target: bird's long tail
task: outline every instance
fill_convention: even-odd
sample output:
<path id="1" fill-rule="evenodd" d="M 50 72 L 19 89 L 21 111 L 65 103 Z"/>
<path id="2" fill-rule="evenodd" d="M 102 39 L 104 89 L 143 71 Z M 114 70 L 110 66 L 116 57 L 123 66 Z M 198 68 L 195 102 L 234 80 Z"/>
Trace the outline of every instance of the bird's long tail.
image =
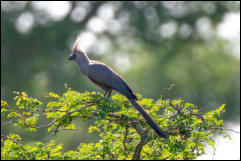
<path id="1" fill-rule="evenodd" d="M 139 105 L 135 99 L 129 99 L 129 100 L 134 107 L 138 110 L 145 119 L 147 122 L 155 131 L 159 136 L 164 138 L 168 138 L 168 135 L 162 130 L 160 128 L 154 121 L 150 116 L 141 105 Z"/>

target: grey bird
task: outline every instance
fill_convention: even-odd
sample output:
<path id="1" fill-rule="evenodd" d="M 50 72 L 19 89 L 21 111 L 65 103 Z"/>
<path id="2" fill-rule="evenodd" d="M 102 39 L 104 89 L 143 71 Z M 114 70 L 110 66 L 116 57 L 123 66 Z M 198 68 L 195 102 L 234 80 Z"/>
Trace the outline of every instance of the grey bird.
<path id="1" fill-rule="evenodd" d="M 112 90 L 115 90 L 127 97 L 127 98 L 131 103 L 141 114 L 145 119 L 149 125 L 153 128 L 158 135 L 164 138 L 168 138 L 168 137 L 167 133 L 160 129 L 160 128 L 149 115 L 142 106 L 137 103 L 138 99 L 136 95 L 134 94 L 132 90 L 123 78 L 107 65 L 101 62 L 90 60 L 86 54 L 80 48 L 80 43 L 78 39 L 74 45 L 73 50 L 71 56 L 67 59 L 72 60 L 74 60 L 77 64 L 81 72 L 93 82 L 105 91 L 105 97 L 108 93 L 108 98 L 111 94 Z"/>

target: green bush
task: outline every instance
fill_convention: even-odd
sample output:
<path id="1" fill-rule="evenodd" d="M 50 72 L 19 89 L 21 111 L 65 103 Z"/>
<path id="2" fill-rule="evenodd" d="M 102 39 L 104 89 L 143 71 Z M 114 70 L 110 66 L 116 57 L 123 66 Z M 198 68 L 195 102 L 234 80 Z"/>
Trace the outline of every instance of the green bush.
<path id="1" fill-rule="evenodd" d="M 30 97 L 24 92 L 15 92 L 16 96 L 14 99 L 17 109 L 10 107 L 6 101 L 1 101 L 1 115 L 10 119 L 13 126 L 17 126 L 25 128 L 31 132 L 35 132 L 40 128 L 48 128 L 48 131 L 55 134 L 66 129 L 76 129 L 72 121 L 78 117 L 84 120 L 95 120 L 95 124 L 89 127 L 89 133 L 96 133 L 102 138 L 96 143 L 81 143 L 77 150 L 62 152 L 62 146 L 57 144 L 53 140 L 46 144 L 38 141 L 25 144 L 21 143 L 21 138 L 18 134 L 1 135 L 1 159 L 6 160 L 44 160 L 53 159 L 70 160 L 95 159 L 99 160 L 108 159 L 151 159 L 155 160 L 166 159 L 195 159 L 199 156 L 204 153 L 204 145 L 207 143 L 214 147 L 215 143 L 213 139 L 215 133 L 229 138 L 223 126 L 223 120 L 220 119 L 220 115 L 225 111 L 225 105 L 221 105 L 218 109 L 208 112 L 201 112 L 196 106 L 181 99 L 168 99 L 164 100 L 160 99 L 156 101 L 152 99 L 144 98 L 138 93 L 139 102 L 146 110 L 161 128 L 168 133 L 169 138 L 165 139 L 158 136 L 151 129 L 141 115 L 132 106 L 124 96 L 117 94 L 110 99 L 104 97 L 102 93 L 90 92 L 80 93 L 71 89 L 66 86 L 67 91 L 61 96 L 52 92 L 45 96 L 51 99 L 45 106 L 38 99 Z M 48 124 L 40 125 L 37 119 L 41 116 L 51 121 Z"/>

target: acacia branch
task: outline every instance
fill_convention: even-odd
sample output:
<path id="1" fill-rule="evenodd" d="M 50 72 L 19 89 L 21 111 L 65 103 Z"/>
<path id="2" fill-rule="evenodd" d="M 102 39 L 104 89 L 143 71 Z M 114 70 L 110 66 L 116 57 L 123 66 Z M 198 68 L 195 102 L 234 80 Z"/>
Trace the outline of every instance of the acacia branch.
<path id="1" fill-rule="evenodd" d="M 134 124 L 134 127 L 139 135 L 141 136 L 141 140 L 139 142 L 136 147 L 133 155 L 132 160 L 140 160 L 140 153 L 142 149 L 151 139 L 152 138 L 148 135 L 146 134 L 148 134 L 147 130 L 145 130 L 139 125 L 141 124 Z"/>
<path id="2" fill-rule="evenodd" d="M 6 138 L 4 139 L 10 140 L 14 143 L 15 143 L 24 151 L 28 153 L 28 151 L 18 142 L 11 138 L 1 134 L 1 137 Z"/>
<path id="3" fill-rule="evenodd" d="M 87 107 L 89 107 L 93 105 L 93 103 L 89 103 L 91 104 L 88 104 L 82 107 L 75 110 L 70 111 L 66 111 L 58 110 L 56 109 L 47 111 L 43 110 L 39 110 L 39 109 L 36 111 L 41 111 L 46 113 L 49 112 L 55 112 L 59 111 L 62 112 L 66 112 L 65 114 L 58 118 L 57 118 L 51 122 L 47 124 L 39 126 L 35 127 L 37 126 L 32 126 L 30 127 L 38 129 L 40 128 L 49 127 L 55 124 L 55 122 L 63 118 L 68 115 L 79 111 Z"/>

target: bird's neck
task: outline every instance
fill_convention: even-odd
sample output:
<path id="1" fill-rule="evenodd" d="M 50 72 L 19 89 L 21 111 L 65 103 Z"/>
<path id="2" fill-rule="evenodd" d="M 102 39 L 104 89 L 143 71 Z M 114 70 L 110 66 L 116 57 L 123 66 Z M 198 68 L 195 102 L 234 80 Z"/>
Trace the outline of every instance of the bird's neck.
<path id="1" fill-rule="evenodd" d="M 87 55 L 84 55 L 83 53 L 83 55 L 79 61 L 76 61 L 79 67 L 81 72 L 85 75 L 89 74 L 88 73 L 89 62 L 90 60 Z"/>

